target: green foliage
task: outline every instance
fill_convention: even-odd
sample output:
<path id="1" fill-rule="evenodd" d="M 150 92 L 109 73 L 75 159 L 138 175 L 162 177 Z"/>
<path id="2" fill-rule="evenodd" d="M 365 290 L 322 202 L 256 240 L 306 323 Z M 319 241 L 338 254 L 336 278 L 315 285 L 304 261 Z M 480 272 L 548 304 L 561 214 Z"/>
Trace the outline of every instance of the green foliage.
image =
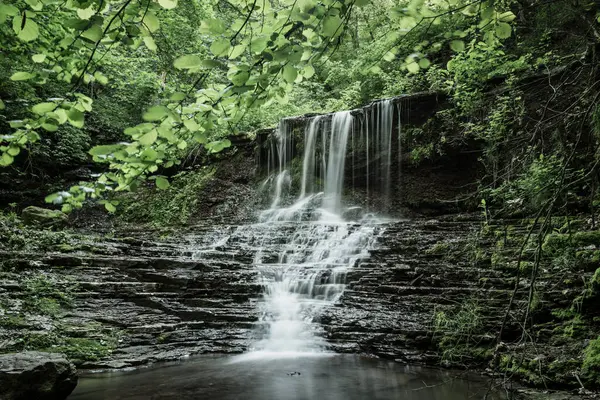
<path id="1" fill-rule="evenodd" d="M 526 213 L 538 210 L 554 197 L 563 194 L 559 191 L 562 182 L 561 179 L 563 171 L 563 159 L 555 155 L 546 157 L 542 154 L 537 158 L 533 159 L 527 170 L 519 174 L 515 179 L 509 180 L 505 180 L 498 188 L 485 191 L 496 205 L 504 208 L 507 213 L 524 212 Z"/>
<path id="2" fill-rule="evenodd" d="M 167 185 L 157 177 L 156 185 L 162 190 L 156 191 L 149 187 L 140 188 L 136 193 L 121 196 L 121 206 L 118 214 L 119 218 L 127 222 L 137 222 L 148 223 L 158 226 L 189 224 L 194 211 L 201 198 L 203 188 L 213 177 L 215 169 L 206 167 L 201 169 L 178 174 L 171 179 L 171 183 Z"/>
<path id="3" fill-rule="evenodd" d="M 434 339 L 437 345 L 442 351 L 442 361 L 449 363 L 461 363 L 470 359 L 484 360 L 490 357 L 489 350 L 484 347 L 480 347 L 482 335 L 486 335 L 483 331 L 484 319 L 481 307 L 473 298 L 462 303 L 458 309 L 454 311 L 435 311 L 433 319 L 433 327 Z"/>
<path id="4" fill-rule="evenodd" d="M 108 170 L 95 182 L 72 186 L 67 192 L 70 196 L 54 195 L 48 201 L 63 205 L 64 212 L 80 207 L 86 198 L 97 199 L 108 192 L 136 189 L 146 177 L 177 164 L 187 149 L 199 143 L 215 153 L 227 147 L 226 135 L 258 124 L 245 120 L 252 110 L 261 110 L 270 121 L 281 113 L 281 105 L 293 99 L 308 99 L 298 111 L 332 110 L 356 105 L 377 96 L 426 87 L 418 71 L 432 68 L 431 56 L 447 48 L 459 54 L 467 53 L 480 41 L 493 46 L 512 36 L 511 21 L 515 18 L 506 5 L 483 2 L 477 7 L 470 3 L 425 3 L 413 0 L 397 4 L 366 1 L 284 3 L 259 3 L 249 0 L 236 0 L 223 8 L 197 2 L 179 2 L 171 0 L 128 2 L 111 0 L 107 2 L 19 2 L 9 6 L 2 3 L 0 37 L 10 51 L 12 61 L 7 75 L 19 88 L 34 87 L 36 94 L 27 96 L 30 101 L 19 119 L 9 119 L 11 134 L 3 136 L 0 145 L 0 165 L 12 165 L 17 155 L 66 126 L 82 129 L 89 127 L 91 144 L 100 144 L 89 152 L 95 162 L 106 164 Z M 73 160 L 82 161 L 81 149 L 89 145 L 85 138 L 67 132 L 72 150 L 55 153 L 49 146 L 40 152 L 56 159 L 66 153 Z M 62 82 L 50 96 L 44 96 L 40 87 L 56 85 L 52 82 Z M 325 84 L 325 91 L 311 89 L 311 80 Z M 11 102 L 20 97 L 7 96 Z"/>
<path id="5" fill-rule="evenodd" d="M 600 385 L 600 337 L 590 341 L 584 351 L 584 360 L 582 366 L 582 372 L 585 378 L 598 385 Z"/>

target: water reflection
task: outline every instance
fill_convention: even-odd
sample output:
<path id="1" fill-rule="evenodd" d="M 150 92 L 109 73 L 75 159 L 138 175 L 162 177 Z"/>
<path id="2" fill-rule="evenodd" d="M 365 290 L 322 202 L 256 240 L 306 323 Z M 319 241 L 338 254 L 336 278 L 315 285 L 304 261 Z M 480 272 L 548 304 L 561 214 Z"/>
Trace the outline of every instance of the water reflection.
<path id="1" fill-rule="evenodd" d="M 231 359 L 223 357 L 201 357 L 180 363 L 128 372 L 117 372 L 98 374 L 81 378 L 77 388 L 69 400 L 207 399 L 214 400 L 234 399 L 255 400 L 365 400 L 392 399 L 415 400 L 449 400 L 482 399 L 489 389 L 489 383 L 478 377 L 459 372 L 441 371 L 400 365 L 396 363 L 355 356 L 337 355 L 330 357 L 261 360 L 257 359 L 231 363 Z M 494 393 L 486 397 L 491 400 L 506 399 L 500 394 Z"/>

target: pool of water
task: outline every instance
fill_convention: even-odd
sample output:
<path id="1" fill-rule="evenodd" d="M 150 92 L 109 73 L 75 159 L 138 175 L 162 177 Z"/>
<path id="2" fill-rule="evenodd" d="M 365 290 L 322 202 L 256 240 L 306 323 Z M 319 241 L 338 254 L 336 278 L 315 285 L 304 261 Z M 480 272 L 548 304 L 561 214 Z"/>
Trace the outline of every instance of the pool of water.
<path id="1" fill-rule="evenodd" d="M 447 371 L 407 366 L 388 361 L 351 355 L 276 358 L 258 355 L 254 357 L 201 356 L 184 361 L 125 372 L 112 372 L 93 374 L 81 377 L 78 386 L 68 400 L 206 399 L 281 400 L 313 399 L 324 400 L 384 400 L 391 399 L 414 400 L 449 400 L 482 399 L 487 392 L 489 399 L 498 400 L 507 398 L 500 393 L 489 393 L 490 384 L 485 379 L 459 371 Z"/>

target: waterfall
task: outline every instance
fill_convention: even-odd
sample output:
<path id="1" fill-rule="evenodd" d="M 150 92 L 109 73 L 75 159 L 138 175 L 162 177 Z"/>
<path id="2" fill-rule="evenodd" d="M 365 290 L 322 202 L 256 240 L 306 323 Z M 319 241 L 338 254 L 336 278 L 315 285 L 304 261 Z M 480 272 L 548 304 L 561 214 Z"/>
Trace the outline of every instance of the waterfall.
<path id="1" fill-rule="evenodd" d="M 343 196 L 347 161 L 352 164 L 352 184 L 355 184 L 354 170 L 356 158 L 366 158 L 367 176 L 372 175 L 374 180 L 364 185 L 368 193 L 376 188 L 387 200 L 390 194 L 394 108 L 392 101 L 382 101 L 365 108 L 362 115 L 348 111 L 314 117 L 305 124 L 301 170 L 295 167 L 292 158 L 296 157 L 293 139 L 299 128 L 285 119 L 280 121 L 275 134 L 277 155 L 269 155 L 269 160 L 277 159 L 278 165 L 268 166 L 274 172 L 264 183 L 272 186 L 272 199 L 269 208 L 260 213 L 259 222 L 244 228 L 254 237 L 257 244 L 254 263 L 264 288 L 264 296 L 259 303 L 261 314 L 262 337 L 254 344 L 252 352 L 244 357 L 274 357 L 323 354 L 327 347 L 322 326 L 314 322 L 323 310 L 339 301 L 344 291 L 346 274 L 356 263 L 368 256 L 383 228 L 381 219 L 364 212 L 348 216 L 349 212 L 360 208 L 347 203 Z M 298 197 L 291 196 L 293 187 L 299 188 Z M 364 156 L 355 154 L 359 147 L 365 152 Z M 353 157 L 348 157 L 349 143 Z"/>

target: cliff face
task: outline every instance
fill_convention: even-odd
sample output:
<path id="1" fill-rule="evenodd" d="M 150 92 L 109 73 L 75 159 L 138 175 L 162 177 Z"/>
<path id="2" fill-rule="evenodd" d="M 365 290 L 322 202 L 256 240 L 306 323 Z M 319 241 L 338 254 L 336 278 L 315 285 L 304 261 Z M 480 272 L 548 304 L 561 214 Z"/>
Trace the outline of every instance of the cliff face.
<path id="1" fill-rule="evenodd" d="M 345 195 L 351 199 L 351 204 L 386 212 L 391 215 L 434 215 L 473 209 L 473 200 L 465 201 L 465 197 L 477 190 L 477 182 L 482 173 L 478 160 L 479 152 L 475 144 L 448 145 L 444 149 L 444 154 L 433 154 L 421 159 L 419 153 L 435 138 L 450 136 L 449 141 L 454 133 L 441 130 L 435 114 L 450 106 L 443 95 L 435 93 L 422 93 L 413 95 L 397 97 L 385 100 L 389 113 L 388 121 L 382 114 L 381 101 L 376 101 L 364 107 L 351 111 L 353 118 L 352 134 L 348 140 L 345 164 Z M 292 159 L 292 168 L 301 162 L 305 146 L 305 142 L 310 123 L 315 120 L 315 115 L 286 118 L 286 124 L 291 131 L 291 144 L 287 157 Z M 276 169 L 278 156 L 276 130 L 264 130 L 257 135 L 257 163 L 259 167 L 259 174 L 263 175 Z M 382 124 L 386 124 L 390 134 L 389 140 L 378 133 L 382 130 Z M 331 124 L 332 114 L 321 116 L 321 125 Z M 317 142 L 317 155 L 325 144 Z"/>

